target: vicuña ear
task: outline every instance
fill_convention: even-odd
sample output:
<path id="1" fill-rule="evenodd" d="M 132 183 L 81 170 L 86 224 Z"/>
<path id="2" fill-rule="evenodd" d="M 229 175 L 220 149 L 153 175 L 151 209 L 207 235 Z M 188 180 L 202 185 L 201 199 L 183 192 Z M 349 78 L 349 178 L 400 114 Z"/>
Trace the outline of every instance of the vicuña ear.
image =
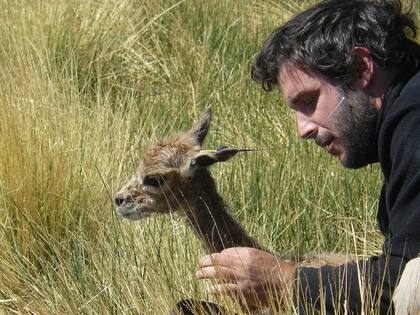
<path id="1" fill-rule="evenodd" d="M 202 114 L 200 118 L 193 126 L 190 130 L 189 132 L 193 137 L 196 140 L 197 144 L 201 146 L 204 141 L 208 131 L 211 122 L 212 116 L 211 109 L 209 106 Z"/>
<path id="2" fill-rule="evenodd" d="M 196 155 L 192 161 L 191 166 L 192 167 L 196 166 L 201 167 L 207 167 L 217 162 L 223 162 L 229 160 L 239 152 L 244 150 L 225 148 L 220 148 L 222 149 L 214 150 L 202 150 Z"/>

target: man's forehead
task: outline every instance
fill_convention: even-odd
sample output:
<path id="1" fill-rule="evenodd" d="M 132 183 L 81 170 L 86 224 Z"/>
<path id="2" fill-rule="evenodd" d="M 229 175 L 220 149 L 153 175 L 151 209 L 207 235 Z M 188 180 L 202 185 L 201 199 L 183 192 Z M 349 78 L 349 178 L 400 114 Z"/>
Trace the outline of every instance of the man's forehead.
<path id="1" fill-rule="evenodd" d="M 298 97 L 303 93 L 307 91 L 312 91 L 320 88 L 326 82 L 321 76 L 305 70 L 295 65 L 286 65 L 280 68 L 278 77 L 279 87 L 287 101 L 291 102 Z"/>

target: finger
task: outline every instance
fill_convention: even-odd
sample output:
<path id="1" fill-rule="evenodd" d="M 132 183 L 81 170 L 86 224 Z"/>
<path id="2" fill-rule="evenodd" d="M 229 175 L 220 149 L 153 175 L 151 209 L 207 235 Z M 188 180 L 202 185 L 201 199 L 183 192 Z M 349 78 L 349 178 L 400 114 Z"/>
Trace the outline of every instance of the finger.
<path id="1" fill-rule="evenodd" d="M 236 271 L 230 268 L 221 266 L 211 266 L 207 267 L 204 267 L 197 270 L 196 275 L 197 279 L 221 279 L 225 281 L 237 281 L 237 275 Z"/>
<path id="2" fill-rule="evenodd" d="M 201 259 L 200 260 L 198 264 L 199 268 L 200 268 L 217 265 L 228 266 L 230 265 L 231 257 L 220 253 L 216 253 L 209 255 L 205 256 Z"/>
<path id="3" fill-rule="evenodd" d="M 230 283 L 226 283 L 224 284 L 218 284 L 210 287 L 210 292 L 215 295 L 227 295 L 233 297 L 237 297 L 241 295 L 241 289 L 239 285 L 238 284 Z"/>
<path id="4" fill-rule="evenodd" d="M 254 248 L 248 247 L 229 247 L 231 248 L 227 248 L 221 251 L 222 254 L 234 255 L 238 255 L 241 252 L 248 250 L 254 250 Z"/>

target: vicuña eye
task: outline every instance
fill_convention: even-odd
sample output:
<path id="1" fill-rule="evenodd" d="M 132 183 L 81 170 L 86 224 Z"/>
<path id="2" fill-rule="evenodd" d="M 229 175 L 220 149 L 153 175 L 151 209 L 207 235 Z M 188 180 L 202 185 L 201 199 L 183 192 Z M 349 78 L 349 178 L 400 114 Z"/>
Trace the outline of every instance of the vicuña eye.
<path id="1" fill-rule="evenodd" d="M 162 186 L 165 182 L 165 176 L 161 175 L 149 175 L 151 176 L 146 176 L 143 180 L 143 185 L 148 186 L 157 187 Z"/>

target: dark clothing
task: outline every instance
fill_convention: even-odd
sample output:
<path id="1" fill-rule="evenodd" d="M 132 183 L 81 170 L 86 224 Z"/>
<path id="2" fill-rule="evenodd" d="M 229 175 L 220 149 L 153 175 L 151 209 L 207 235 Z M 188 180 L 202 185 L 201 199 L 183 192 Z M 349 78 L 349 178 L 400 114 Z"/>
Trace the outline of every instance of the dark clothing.
<path id="1" fill-rule="evenodd" d="M 380 308 L 382 315 L 392 311 L 391 300 L 393 291 L 407 261 L 418 256 L 420 251 L 420 71 L 412 77 L 407 79 L 399 77 L 394 83 L 387 93 L 381 108 L 377 130 L 378 157 L 384 177 L 384 181 L 379 202 L 377 217 L 380 229 L 385 237 L 382 255 L 357 264 L 348 264 L 337 268 L 329 267 L 324 267 L 320 269 L 310 268 L 301 268 L 298 273 L 297 296 L 300 300 L 299 304 L 310 304 L 316 307 L 325 303 L 327 313 L 333 313 L 345 308 L 354 313 L 360 313 L 362 307 L 361 296 L 364 296 L 365 303 L 369 300 L 373 301 L 375 308 Z M 301 305 L 300 312 L 302 314 L 313 310 L 306 310 Z M 360 291 L 366 284 L 370 288 Z M 320 287 L 324 292 L 320 299 Z"/>
<path id="2" fill-rule="evenodd" d="M 181 314 L 188 315 L 200 314 L 221 315 L 236 315 L 234 314 L 229 314 L 229 312 L 221 306 L 210 302 L 190 299 L 186 299 L 177 303 L 174 309 L 170 313 L 170 315 L 177 315 Z"/>

